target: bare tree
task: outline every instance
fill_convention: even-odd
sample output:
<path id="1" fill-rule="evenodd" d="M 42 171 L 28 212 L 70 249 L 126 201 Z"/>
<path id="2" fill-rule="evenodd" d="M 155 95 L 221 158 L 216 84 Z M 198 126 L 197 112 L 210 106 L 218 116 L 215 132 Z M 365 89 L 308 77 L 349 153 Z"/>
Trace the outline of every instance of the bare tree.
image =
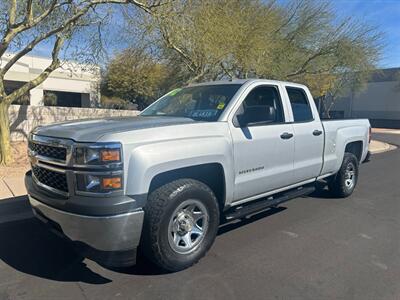
<path id="1" fill-rule="evenodd" d="M 356 74 L 361 79 L 371 70 L 375 68 L 380 55 L 383 35 L 375 28 L 349 17 L 342 19 L 338 17 L 328 1 L 292 0 L 285 5 L 276 1 L 238 0 L 205 0 L 201 1 L 189 0 L 164 6 L 159 14 L 138 20 L 146 20 L 141 25 L 150 39 L 162 49 L 164 57 L 175 63 L 181 65 L 188 82 L 232 78 L 259 77 L 300 82 L 313 86 L 315 79 L 324 77 L 330 81 L 325 86 L 324 93 L 335 93 L 349 74 Z M 136 24 L 137 19 L 131 20 L 127 13 L 128 24 Z M 320 96 L 320 89 L 312 91 Z"/>
<path id="2" fill-rule="evenodd" d="M 7 164 L 12 161 L 10 145 L 10 133 L 8 113 L 8 109 L 11 103 L 45 81 L 53 71 L 60 67 L 61 63 L 60 54 L 64 45 L 72 39 L 76 30 L 82 27 L 90 25 L 96 16 L 97 10 L 106 5 L 115 4 L 129 4 L 148 14 L 153 14 L 156 9 L 169 1 L 159 0 L 0 0 L 0 9 L 1 13 L 0 20 L 0 59 L 10 50 L 14 52 L 8 61 L 0 66 L 0 164 Z M 51 44 L 51 63 L 35 78 L 25 83 L 17 89 L 7 94 L 5 87 L 5 74 L 13 67 L 17 61 L 44 42 Z"/>

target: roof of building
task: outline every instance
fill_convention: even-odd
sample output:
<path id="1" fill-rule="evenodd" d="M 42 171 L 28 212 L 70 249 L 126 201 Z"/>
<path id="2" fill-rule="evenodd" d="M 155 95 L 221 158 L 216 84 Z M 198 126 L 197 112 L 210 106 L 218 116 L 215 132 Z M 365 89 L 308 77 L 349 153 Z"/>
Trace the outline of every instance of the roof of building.
<path id="1" fill-rule="evenodd" d="M 378 69 L 374 71 L 371 75 L 370 79 L 367 81 L 372 82 L 379 82 L 396 81 L 400 80 L 400 68 L 388 68 L 386 69 Z"/>

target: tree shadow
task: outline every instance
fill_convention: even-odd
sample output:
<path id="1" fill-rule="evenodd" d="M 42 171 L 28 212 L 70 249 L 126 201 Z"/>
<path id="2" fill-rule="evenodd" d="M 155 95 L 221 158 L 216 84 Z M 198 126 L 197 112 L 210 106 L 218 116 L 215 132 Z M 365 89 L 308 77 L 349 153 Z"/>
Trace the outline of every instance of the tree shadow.
<path id="1" fill-rule="evenodd" d="M 83 258 L 77 254 L 71 244 L 67 241 L 55 235 L 44 226 L 37 220 L 32 218 L 27 220 L 10 222 L 0 224 L 0 259 L 13 268 L 24 273 L 40 277 L 57 281 L 77 282 L 83 282 L 93 284 L 105 284 L 112 281 L 90 270 L 84 262 L 83 264 Z"/>
<path id="2" fill-rule="evenodd" d="M 11 113 L 9 117 L 10 119 L 10 132 L 13 137 L 12 141 L 13 140 L 18 141 L 27 140 L 28 136 L 28 132 L 24 129 L 24 124 L 25 126 L 28 119 L 28 105 L 21 105 L 17 106 L 15 105 L 11 111 Z"/>

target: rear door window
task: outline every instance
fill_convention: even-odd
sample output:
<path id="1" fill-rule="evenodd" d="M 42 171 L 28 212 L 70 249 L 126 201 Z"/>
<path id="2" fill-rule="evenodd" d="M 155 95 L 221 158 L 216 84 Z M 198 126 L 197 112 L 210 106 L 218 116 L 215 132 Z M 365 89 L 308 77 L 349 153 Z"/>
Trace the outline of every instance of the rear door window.
<path id="1" fill-rule="evenodd" d="M 300 88 L 286 87 L 286 90 L 288 94 L 292 109 L 294 120 L 294 122 L 305 122 L 312 121 L 313 117 L 310 105 L 308 99 L 304 90 Z"/>

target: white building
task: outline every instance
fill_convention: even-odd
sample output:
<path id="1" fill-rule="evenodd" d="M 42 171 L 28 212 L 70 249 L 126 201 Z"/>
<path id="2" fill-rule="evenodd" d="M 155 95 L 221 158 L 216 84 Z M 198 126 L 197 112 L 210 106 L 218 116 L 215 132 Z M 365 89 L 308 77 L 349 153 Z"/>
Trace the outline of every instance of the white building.
<path id="1" fill-rule="evenodd" d="M 94 107 L 98 106 L 100 96 L 99 91 L 99 85 L 100 73 L 98 67 L 89 67 L 72 62 L 63 62 L 62 67 L 56 70 L 40 85 L 29 92 L 20 102 L 36 106 L 48 105 L 49 101 L 44 101 L 49 94 L 55 94 L 57 98 L 56 106 L 77 107 Z M 51 63 L 51 59 L 30 55 L 25 55 L 6 73 L 5 82 L 6 91 L 9 93 L 22 85 L 38 76 Z M 13 54 L 5 54 L 0 61 L 0 66 L 4 66 Z"/>
<path id="2" fill-rule="evenodd" d="M 368 118 L 373 127 L 400 128 L 400 68 L 379 69 L 373 73 L 363 89 L 356 92 L 351 92 L 335 101 L 330 112 L 331 118 Z"/>

